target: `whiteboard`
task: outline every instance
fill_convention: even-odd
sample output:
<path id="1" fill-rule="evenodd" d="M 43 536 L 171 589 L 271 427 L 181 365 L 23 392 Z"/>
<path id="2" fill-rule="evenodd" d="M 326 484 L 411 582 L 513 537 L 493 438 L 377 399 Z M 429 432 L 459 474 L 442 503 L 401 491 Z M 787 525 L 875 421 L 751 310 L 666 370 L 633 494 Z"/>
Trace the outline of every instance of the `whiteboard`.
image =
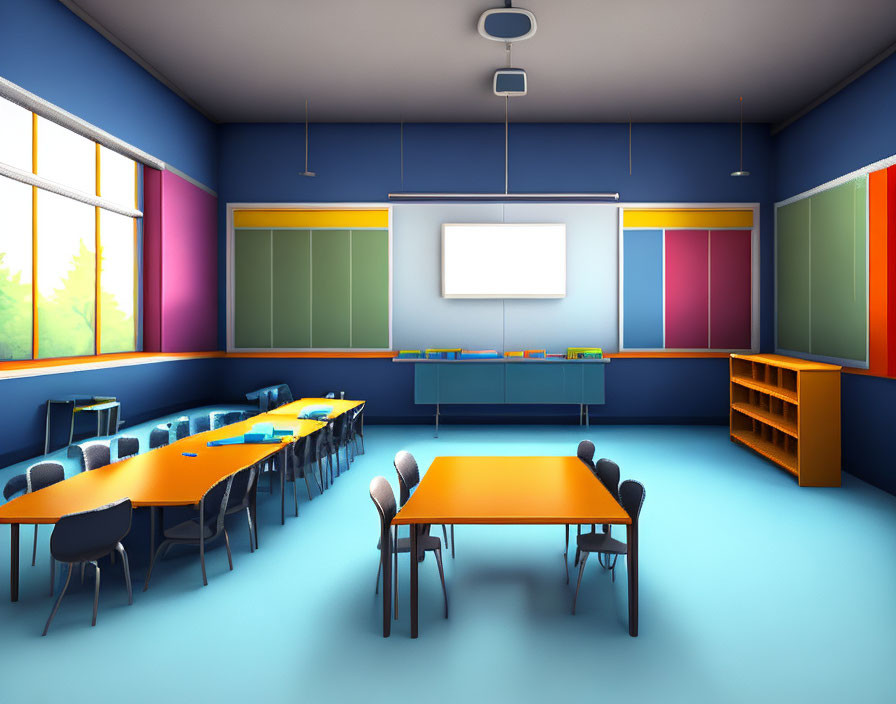
<path id="1" fill-rule="evenodd" d="M 562 223 L 444 223 L 442 227 L 442 296 L 446 298 L 562 298 L 566 296 L 566 225 Z"/>

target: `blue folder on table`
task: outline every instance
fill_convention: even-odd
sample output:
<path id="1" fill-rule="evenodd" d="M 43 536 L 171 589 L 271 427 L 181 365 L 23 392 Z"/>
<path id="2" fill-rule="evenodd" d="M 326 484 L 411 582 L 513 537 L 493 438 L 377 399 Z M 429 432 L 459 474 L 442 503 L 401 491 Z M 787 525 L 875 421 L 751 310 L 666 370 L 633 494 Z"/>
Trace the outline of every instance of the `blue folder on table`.
<path id="1" fill-rule="evenodd" d="M 241 444 L 277 444 L 281 443 L 284 437 L 292 436 L 295 431 L 288 429 L 275 429 L 271 423 L 261 423 L 253 426 L 250 432 L 237 436 L 208 441 L 207 446 L 212 447 L 217 446 Z"/>

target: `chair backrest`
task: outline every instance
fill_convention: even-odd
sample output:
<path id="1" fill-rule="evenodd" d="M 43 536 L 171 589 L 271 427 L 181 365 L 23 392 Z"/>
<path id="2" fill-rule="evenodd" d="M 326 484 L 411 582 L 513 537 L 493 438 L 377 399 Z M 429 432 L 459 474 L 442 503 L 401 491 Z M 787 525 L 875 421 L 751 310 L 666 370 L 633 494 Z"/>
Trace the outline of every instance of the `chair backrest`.
<path id="1" fill-rule="evenodd" d="M 120 416 L 120 403 L 115 403 L 115 405 L 110 408 L 108 412 L 108 419 L 107 434 L 115 434 L 118 432 Z"/>
<path id="2" fill-rule="evenodd" d="M 50 550 L 54 558 L 62 562 L 77 562 L 94 560 L 111 552 L 130 530 L 132 511 L 131 500 L 126 498 L 92 510 L 63 516 L 56 524 L 50 539 Z"/>
<path id="3" fill-rule="evenodd" d="M 619 495 L 619 490 L 620 470 L 618 465 L 614 462 L 606 458 L 602 458 L 596 463 L 595 472 L 598 478 L 609 492 L 615 497 Z"/>
<path id="4" fill-rule="evenodd" d="M 269 397 L 269 406 L 272 410 L 283 404 L 280 398 L 280 389 L 276 387 L 271 389 L 268 393 Z"/>
<path id="5" fill-rule="evenodd" d="M 190 422 L 188 417 L 182 417 L 171 423 L 171 427 L 174 431 L 175 439 L 179 440 L 189 436 L 190 432 Z"/>
<path id="6" fill-rule="evenodd" d="M 578 444 L 577 451 L 577 457 L 588 465 L 592 469 L 594 469 L 593 459 L 595 452 L 595 445 L 589 440 L 583 440 Z"/>
<path id="7" fill-rule="evenodd" d="M 214 520 L 215 526 L 214 534 L 217 535 L 223 528 L 225 515 L 229 500 L 234 480 L 234 474 L 220 481 L 208 490 L 202 498 L 204 515 L 203 520 L 207 525 Z"/>
<path id="8" fill-rule="evenodd" d="M 394 465 L 398 475 L 400 494 L 400 506 L 404 506 L 410 496 L 410 492 L 420 481 L 418 465 L 414 457 L 410 452 L 402 450 L 395 455 L 394 461 Z"/>
<path id="9" fill-rule="evenodd" d="M 88 471 L 94 470 L 109 464 L 111 459 L 110 447 L 104 443 L 94 443 L 81 446 L 84 469 Z"/>
<path id="10" fill-rule="evenodd" d="M 121 459 L 139 454 L 139 439 L 136 437 L 123 436 L 118 438 L 116 444 L 116 455 L 118 459 Z"/>
<path id="11" fill-rule="evenodd" d="M 255 466 L 241 471 L 234 475 L 227 507 L 228 509 L 243 504 L 251 491 L 257 475 Z"/>
<path id="12" fill-rule="evenodd" d="M 271 409 L 271 400 L 269 391 L 263 391 L 258 394 L 259 410 L 263 412 L 267 411 Z"/>
<path id="13" fill-rule="evenodd" d="M 634 525 L 637 526 L 641 509 L 643 505 L 646 494 L 644 486 L 639 482 L 632 480 L 624 480 L 619 487 L 619 494 L 620 504 L 629 515 Z"/>
<path id="14" fill-rule="evenodd" d="M 391 487 L 385 477 L 381 476 L 376 476 L 371 481 L 369 488 L 370 495 L 377 509 L 380 516 L 381 528 L 381 533 L 387 533 L 392 520 L 396 514 L 396 506 L 395 497 Z"/>
<path id="15" fill-rule="evenodd" d="M 191 435 L 209 431 L 211 428 L 210 418 L 209 414 L 204 414 L 191 418 L 190 423 L 191 426 L 190 431 Z"/>
<path id="16" fill-rule="evenodd" d="M 59 482 L 65 479 L 64 470 L 63 466 L 56 462 L 48 461 L 35 464 L 27 468 L 25 475 L 26 477 L 26 493 L 30 493 Z"/>
<path id="17" fill-rule="evenodd" d="M 168 428 L 155 428 L 150 432 L 149 445 L 150 449 L 153 449 L 164 446 L 169 444 L 169 440 L 170 438 Z"/>
<path id="18" fill-rule="evenodd" d="M 232 412 L 227 412 L 220 416 L 219 416 L 221 425 L 224 426 L 233 424 L 242 421 L 242 413 L 239 411 L 230 411 Z"/>
<path id="19" fill-rule="evenodd" d="M 279 399 L 281 404 L 285 405 L 285 404 L 293 402 L 294 400 L 290 387 L 286 384 L 281 384 L 279 387 Z"/>
<path id="20" fill-rule="evenodd" d="M 3 492 L 4 499 L 8 501 L 18 493 L 25 493 L 27 490 L 27 484 L 26 475 L 23 473 L 14 476 L 7 481 L 4 487 Z"/>

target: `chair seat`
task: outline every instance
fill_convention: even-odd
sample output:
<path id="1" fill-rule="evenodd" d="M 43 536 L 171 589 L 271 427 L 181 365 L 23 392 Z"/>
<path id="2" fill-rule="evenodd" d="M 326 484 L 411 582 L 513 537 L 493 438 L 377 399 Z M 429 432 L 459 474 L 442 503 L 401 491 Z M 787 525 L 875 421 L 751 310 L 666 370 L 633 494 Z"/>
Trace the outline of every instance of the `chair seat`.
<path id="1" fill-rule="evenodd" d="M 182 540 L 195 541 L 199 539 L 200 535 L 200 525 L 198 521 L 194 520 L 188 520 L 164 530 L 164 538 L 174 540 Z M 209 540 L 214 534 L 214 528 L 207 522 L 204 527 L 204 538 Z"/>
<path id="2" fill-rule="evenodd" d="M 597 533 L 585 533 L 577 536 L 577 546 L 580 551 L 585 552 L 599 552 L 623 555 L 627 553 L 627 545 L 609 536 L 609 533 L 595 532 Z"/>
<path id="3" fill-rule="evenodd" d="M 441 550 L 441 541 L 438 537 L 426 535 L 418 537 L 418 552 L 437 550 Z M 395 552 L 402 553 L 410 553 L 410 538 L 399 538 L 394 546 Z M 377 549 L 381 550 L 381 537 L 377 543 Z"/>

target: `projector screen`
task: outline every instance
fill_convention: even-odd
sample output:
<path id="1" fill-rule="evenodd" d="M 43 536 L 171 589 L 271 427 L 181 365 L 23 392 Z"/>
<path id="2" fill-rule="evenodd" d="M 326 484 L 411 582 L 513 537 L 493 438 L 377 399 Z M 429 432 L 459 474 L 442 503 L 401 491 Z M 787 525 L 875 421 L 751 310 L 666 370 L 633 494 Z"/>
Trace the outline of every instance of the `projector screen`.
<path id="1" fill-rule="evenodd" d="M 442 224 L 442 296 L 448 298 L 561 298 L 566 296 L 566 225 L 561 223 L 527 224 L 503 223 L 481 224 L 447 224 Z"/>

